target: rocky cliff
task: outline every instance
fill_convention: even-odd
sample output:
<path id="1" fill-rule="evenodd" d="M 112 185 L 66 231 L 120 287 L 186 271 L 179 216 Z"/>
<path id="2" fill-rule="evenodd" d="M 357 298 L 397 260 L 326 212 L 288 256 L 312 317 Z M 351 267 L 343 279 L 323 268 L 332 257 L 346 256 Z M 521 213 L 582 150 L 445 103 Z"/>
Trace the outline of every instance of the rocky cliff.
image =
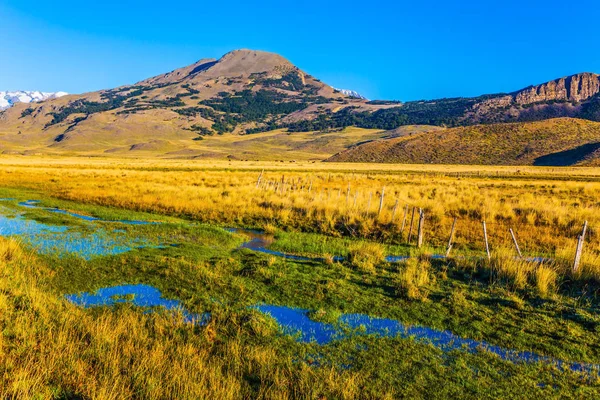
<path id="1" fill-rule="evenodd" d="M 515 102 L 519 104 L 529 104 L 550 101 L 565 101 L 578 102 L 586 100 L 592 97 L 600 92 L 600 75 L 591 73 L 583 73 L 565 77 L 542 84 L 524 89 L 514 94 Z"/>

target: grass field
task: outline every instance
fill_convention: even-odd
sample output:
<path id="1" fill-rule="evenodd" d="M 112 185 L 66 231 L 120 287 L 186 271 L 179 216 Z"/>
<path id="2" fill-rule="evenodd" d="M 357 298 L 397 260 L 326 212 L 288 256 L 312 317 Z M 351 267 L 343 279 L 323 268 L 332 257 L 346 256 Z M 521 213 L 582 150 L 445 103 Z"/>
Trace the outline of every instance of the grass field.
<path id="1" fill-rule="evenodd" d="M 0 397 L 63 398 L 413 398 L 425 397 L 564 398 L 596 397 L 600 391 L 596 376 L 557 368 L 551 364 L 509 362 L 487 352 L 442 351 L 419 340 L 354 336 L 322 346 L 281 335 L 275 321 L 250 307 L 262 303 L 314 310 L 310 318 L 334 320 L 343 313 L 360 313 L 433 328 L 517 351 L 530 351 L 559 360 L 600 364 L 598 293 L 600 286 L 600 242 L 597 235 L 600 182 L 600 169 L 342 164 L 221 161 L 125 160 L 88 158 L 1 157 L 0 192 L 4 208 L 39 222 L 65 226 L 84 235 L 97 225 L 39 209 L 22 209 L 19 200 L 38 199 L 42 204 L 109 220 L 132 219 L 165 222 L 157 225 L 124 226 L 118 230 L 128 237 L 147 237 L 159 243 L 177 243 L 176 247 L 138 248 L 125 253 L 85 259 L 75 256 L 35 253 L 29 245 L 3 238 L 0 246 Z M 179 300 L 192 313 L 211 312 L 210 323 L 196 327 L 166 312 L 148 314 L 126 304 L 111 308 L 80 309 L 64 299 L 65 294 L 88 292 L 113 285 L 143 283 L 159 288 L 166 298 Z M 221 228 L 234 226 L 261 229 L 274 234 L 273 250 L 327 258 L 322 261 L 298 261 L 238 248 L 245 238 Z M 417 249 L 414 238 L 407 244 L 408 221 L 401 230 L 405 206 L 423 208 L 425 216 L 424 247 Z M 585 219 L 589 224 L 580 270 L 571 271 L 577 237 Z M 507 228 L 514 228 L 524 255 L 552 258 L 552 262 L 542 264 L 517 257 Z M 458 223 L 450 259 L 431 258 L 433 253 L 444 253 L 454 217 Z M 492 255 L 490 262 L 485 256 L 481 220 L 487 223 Z M 387 264 L 382 258 L 387 254 L 415 256 L 409 261 Z M 345 256 L 345 261 L 332 262 L 331 256 Z"/>
<path id="2" fill-rule="evenodd" d="M 385 136 L 382 130 L 349 127 L 341 131 L 325 132 L 305 132 L 289 133 L 283 129 L 248 135 L 230 134 L 207 136 L 198 136 L 195 132 L 167 123 L 160 118 L 160 137 L 156 133 L 157 120 L 146 121 L 140 116 L 133 115 L 119 125 L 107 116 L 96 116 L 92 118 L 101 119 L 96 127 L 68 134 L 65 139 L 58 143 L 53 140 L 58 133 L 52 134 L 38 127 L 34 131 L 16 134 L 20 127 L 17 126 L 6 132 L 0 132 L 0 142 L 5 153 L 40 155 L 85 155 L 95 157 L 122 157 L 127 158 L 146 157 L 180 159 L 199 159 L 284 161 L 321 161 L 345 149 L 353 144 L 381 138 Z M 417 132 L 433 128 L 426 126 L 408 126 L 401 128 L 403 132 Z"/>

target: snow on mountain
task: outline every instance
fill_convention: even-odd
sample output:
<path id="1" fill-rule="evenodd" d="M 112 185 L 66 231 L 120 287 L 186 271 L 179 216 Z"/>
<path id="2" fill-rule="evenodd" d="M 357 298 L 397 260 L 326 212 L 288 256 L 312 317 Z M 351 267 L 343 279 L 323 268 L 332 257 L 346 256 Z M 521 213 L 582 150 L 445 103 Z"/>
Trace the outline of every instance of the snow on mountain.
<path id="1" fill-rule="evenodd" d="M 349 97 L 360 99 L 367 100 L 366 97 L 363 96 L 357 92 L 352 90 L 334 88 L 334 90 L 338 91 L 343 94 Z"/>
<path id="2" fill-rule="evenodd" d="M 54 92 L 54 93 L 35 91 L 0 91 L 0 111 L 6 109 L 10 107 L 16 103 L 26 103 L 37 102 L 60 97 L 67 95 L 69 93 L 63 92 Z"/>

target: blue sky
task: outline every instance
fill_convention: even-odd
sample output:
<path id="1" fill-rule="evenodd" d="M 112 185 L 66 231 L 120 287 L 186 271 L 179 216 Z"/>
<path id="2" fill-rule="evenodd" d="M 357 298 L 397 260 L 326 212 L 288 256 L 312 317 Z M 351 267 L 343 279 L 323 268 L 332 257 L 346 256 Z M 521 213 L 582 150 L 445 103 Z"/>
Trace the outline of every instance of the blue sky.
<path id="1" fill-rule="evenodd" d="M 600 72 L 600 32 L 595 21 L 600 13 L 600 2 L 590 0 L 568 1 L 549 0 L 379 1 L 280 1 L 123 1 L 105 0 L 101 2 L 0 0 L 0 90 L 37 90 L 79 93 L 128 84 L 190 64 L 201 58 L 218 57 L 232 49 L 249 48 L 279 53 L 307 72 L 334 86 L 357 90 L 370 98 L 408 100 L 475 95 L 510 91 L 577 72 Z"/>

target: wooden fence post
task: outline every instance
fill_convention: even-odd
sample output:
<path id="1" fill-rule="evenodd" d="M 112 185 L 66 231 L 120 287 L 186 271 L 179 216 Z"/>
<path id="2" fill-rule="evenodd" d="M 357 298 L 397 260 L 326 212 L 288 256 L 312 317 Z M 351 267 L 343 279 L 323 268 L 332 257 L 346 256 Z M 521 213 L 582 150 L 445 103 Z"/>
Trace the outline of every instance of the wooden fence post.
<path id="1" fill-rule="evenodd" d="M 575 257 L 573 268 L 573 272 L 577 272 L 579 268 L 581 260 L 582 252 L 586 234 L 588 222 L 586 221 L 585 221 L 582 229 L 582 233 L 579 235 Z"/>
<path id="2" fill-rule="evenodd" d="M 384 201 L 385 191 L 385 187 L 383 187 L 382 190 L 381 194 L 379 207 L 378 212 L 378 218 L 380 217 L 382 210 Z"/>
<path id="3" fill-rule="evenodd" d="M 445 256 L 446 258 L 449 257 L 451 249 L 452 249 L 453 245 L 453 240 L 457 218 L 455 217 L 453 221 L 453 222 L 449 239 L 447 249 Z"/>
<path id="4" fill-rule="evenodd" d="M 417 245 L 420 249 L 423 243 L 423 237 L 424 223 L 425 215 L 423 210 L 419 208 L 419 219 L 418 232 L 418 236 Z"/>
<path id="5" fill-rule="evenodd" d="M 264 169 L 263 169 L 259 176 L 257 180 L 256 187 L 257 188 L 259 187 L 261 182 L 264 171 Z"/>
<path id="6" fill-rule="evenodd" d="M 485 221 L 482 221 L 484 235 L 486 252 L 488 259 L 488 261 L 491 261 L 491 256 L 489 248 L 488 238 L 487 234 L 486 223 Z"/>
<path id="7" fill-rule="evenodd" d="M 372 197 L 372 193 L 373 192 L 369 193 L 369 198 L 367 206 L 365 212 L 365 214 L 368 214 L 369 211 L 371 206 Z"/>
<path id="8" fill-rule="evenodd" d="M 515 246 L 519 257 L 522 257 L 522 254 L 519 247 L 516 237 L 512 228 L 510 228 L 509 231 L 510 233 Z"/>
<path id="9" fill-rule="evenodd" d="M 397 199 L 392 210 L 392 215 L 391 222 L 394 223 L 397 210 L 397 209 L 399 202 Z"/>
<path id="10" fill-rule="evenodd" d="M 407 217 L 409 205 L 407 203 L 405 207 L 403 219 L 400 232 L 402 236 L 403 232 L 404 228 L 405 228 L 405 224 Z"/>
<path id="11" fill-rule="evenodd" d="M 346 205 L 348 208 L 349 203 L 350 189 L 350 183 L 348 183 L 348 186 L 346 194 Z"/>
<path id="12" fill-rule="evenodd" d="M 407 243 L 410 244 L 412 237 L 413 224 L 416 208 L 417 207 L 413 207 L 413 210 L 410 224 L 408 237 L 407 238 Z"/>

